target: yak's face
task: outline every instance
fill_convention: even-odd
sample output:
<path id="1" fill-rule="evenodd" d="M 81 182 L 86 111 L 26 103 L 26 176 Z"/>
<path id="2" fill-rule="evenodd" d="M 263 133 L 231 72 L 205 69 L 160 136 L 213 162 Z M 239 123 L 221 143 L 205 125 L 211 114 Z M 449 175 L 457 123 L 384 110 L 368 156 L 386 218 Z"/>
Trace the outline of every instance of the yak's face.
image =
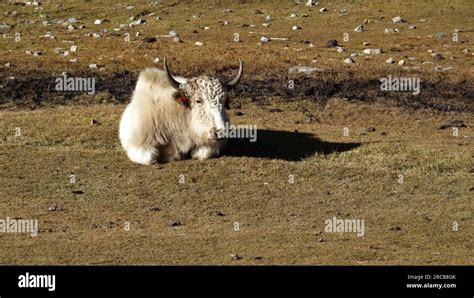
<path id="1" fill-rule="evenodd" d="M 170 84 L 178 90 L 177 95 L 177 100 L 181 102 L 185 108 L 189 108 L 191 116 L 190 124 L 192 132 L 202 140 L 209 142 L 218 142 L 225 139 L 225 131 L 228 118 L 226 111 L 228 104 L 229 97 L 228 93 L 239 81 L 242 75 L 243 66 L 241 61 L 238 75 L 230 83 L 221 83 L 218 79 L 205 76 L 198 77 L 187 80 L 186 84 L 181 84 L 175 80 L 170 74 L 165 59 L 165 71 L 168 75 L 168 80 Z"/>
<path id="2" fill-rule="evenodd" d="M 226 87 L 215 78 L 209 78 L 204 76 L 202 77 L 194 78 L 187 81 L 183 91 L 185 97 L 191 110 L 191 129 L 197 134 L 210 141 L 215 142 L 223 140 L 225 133 L 226 122 L 228 122 L 228 119 L 225 107 L 227 105 L 228 93 Z"/>

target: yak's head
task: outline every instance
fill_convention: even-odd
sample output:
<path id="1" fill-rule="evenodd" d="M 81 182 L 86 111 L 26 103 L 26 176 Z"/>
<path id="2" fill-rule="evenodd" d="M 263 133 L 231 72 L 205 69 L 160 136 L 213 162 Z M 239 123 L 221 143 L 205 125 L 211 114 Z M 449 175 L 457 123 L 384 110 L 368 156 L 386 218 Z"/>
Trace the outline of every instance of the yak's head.
<path id="1" fill-rule="evenodd" d="M 217 79 L 204 76 L 197 77 L 189 79 L 184 83 L 177 82 L 170 73 L 169 68 L 165 58 L 164 65 L 164 70 L 167 75 L 168 82 L 178 91 L 175 97 L 184 107 L 190 109 L 191 118 L 190 123 L 192 131 L 204 141 L 209 142 L 216 142 L 224 140 L 226 124 L 228 120 L 226 109 L 229 103 L 229 97 L 228 92 L 238 84 L 242 76 L 243 70 L 243 65 L 241 59 L 239 70 L 237 76 L 232 80 L 226 83 L 221 82 Z"/>

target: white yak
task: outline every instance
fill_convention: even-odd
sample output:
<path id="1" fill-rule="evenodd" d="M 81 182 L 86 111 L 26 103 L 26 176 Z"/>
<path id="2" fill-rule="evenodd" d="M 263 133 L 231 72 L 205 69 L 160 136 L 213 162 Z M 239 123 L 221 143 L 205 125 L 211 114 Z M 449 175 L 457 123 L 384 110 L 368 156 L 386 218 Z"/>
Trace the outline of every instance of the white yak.
<path id="1" fill-rule="evenodd" d="M 241 60 L 238 75 L 228 83 L 221 83 L 217 79 L 204 76 L 188 79 L 180 77 L 173 78 L 170 72 L 165 58 L 163 70 L 156 68 L 148 68 L 140 73 L 131 101 L 123 113 L 119 128 L 119 137 L 122 145 L 131 161 L 140 164 L 148 165 L 159 162 L 165 162 L 183 159 L 189 155 L 193 158 L 204 160 L 218 155 L 227 143 L 224 131 L 229 120 L 225 108 L 228 103 L 228 92 L 239 82 L 243 72 L 243 65 Z"/>

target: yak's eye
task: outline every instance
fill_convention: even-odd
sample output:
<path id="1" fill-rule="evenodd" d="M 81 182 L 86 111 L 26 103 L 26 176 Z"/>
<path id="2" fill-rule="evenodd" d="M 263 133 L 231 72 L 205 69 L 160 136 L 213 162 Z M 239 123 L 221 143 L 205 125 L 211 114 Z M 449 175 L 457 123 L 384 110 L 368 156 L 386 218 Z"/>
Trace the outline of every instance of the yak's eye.
<path id="1" fill-rule="evenodd" d="M 202 100 L 200 99 L 198 99 L 194 102 L 196 102 L 196 104 L 202 104 Z"/>

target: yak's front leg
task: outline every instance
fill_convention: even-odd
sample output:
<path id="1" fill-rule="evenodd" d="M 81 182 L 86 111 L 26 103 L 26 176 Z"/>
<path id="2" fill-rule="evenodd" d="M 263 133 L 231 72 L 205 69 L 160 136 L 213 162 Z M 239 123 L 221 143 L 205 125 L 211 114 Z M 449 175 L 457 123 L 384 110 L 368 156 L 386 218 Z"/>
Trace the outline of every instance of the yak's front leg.
<path id="1" fill-rule="evenodd" d="M 219 150 L 217 148 L 209 146 L 200 146 L 202 147 L 198 147 L 192 150 L 191 155 L 193 159 L 203 160 L 208 159 L 215 156 L 219 154 Z"/>

